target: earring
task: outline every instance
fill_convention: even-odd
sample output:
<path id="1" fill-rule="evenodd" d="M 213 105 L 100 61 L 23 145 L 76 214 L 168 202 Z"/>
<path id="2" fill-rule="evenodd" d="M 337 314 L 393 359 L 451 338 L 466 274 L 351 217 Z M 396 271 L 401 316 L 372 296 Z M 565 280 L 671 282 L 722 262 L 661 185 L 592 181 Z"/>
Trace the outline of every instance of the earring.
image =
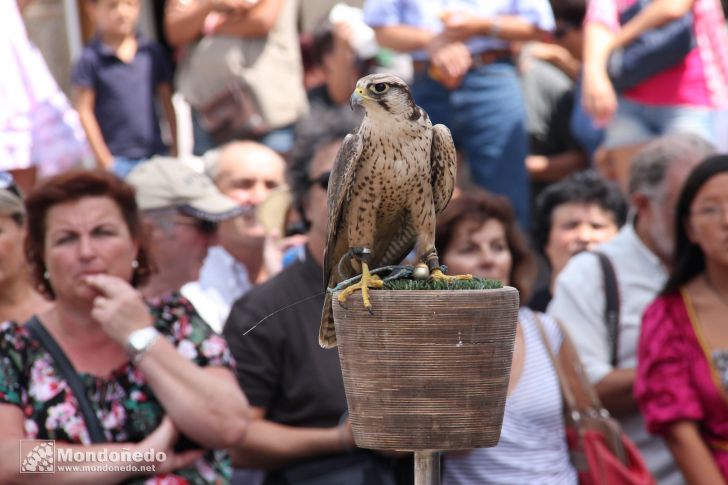
<path id="1" fill-rule="evenodd" d="M 132 261 L 131 265 L 132 269 L 137 269 L 139 266 L 139 264 L 137 260 L 136 259 Z"/>
<path id="2" fill-rule="evenodd" d="M 49 272 L 46 270 L 43 274 L 43 278 L 46 280 L 50 279 L 49 278 Z"/>

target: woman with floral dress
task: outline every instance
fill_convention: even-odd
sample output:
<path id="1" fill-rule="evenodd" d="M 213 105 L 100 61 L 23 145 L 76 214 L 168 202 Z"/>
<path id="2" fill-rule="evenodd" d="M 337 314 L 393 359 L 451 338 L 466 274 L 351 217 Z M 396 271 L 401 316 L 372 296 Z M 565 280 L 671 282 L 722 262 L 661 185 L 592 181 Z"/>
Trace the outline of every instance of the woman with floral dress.
<path id="1" fill-rule="evenodd" d="M 35 317 L 61 348 L 80 378 L 85 394 L 99 420 L 106 442 L 92 444 L 88 425 L 75 395 L 56 362 L 24 323 L 8 321 L 0 324 L 0 483 L 26 483 L 43 475 L 20 474 L 19 439 L 55 440 L 55 446 L 75 452 L 101 451 L 118 456 L 148 456 L 153 449 L 154 462 L 120 463 L 134 466 L 112 471 L 54 473 L 53 483 L 176 483 L 207 484 L 228 482 L 231 474 L 230 460 L 222 450 L 241 440 L 247 428 L 248 405 L 231 372 L 233 363 L 225 342 L 202 321 L 188 302 L 177 295 L 146 304 L 134 287 L 144 282 L 151 270 L 132 188 L 111 174 L 100 171 L 70 171 L 47 180 L 27 198 L 28 230 L 27 255 L 40 288 L 53 300 L 50 308 L 38 312 Z M 193 446 L 179 447 L 181 435 Z M 104 465 L 93 461 L 73 465 Z"/>

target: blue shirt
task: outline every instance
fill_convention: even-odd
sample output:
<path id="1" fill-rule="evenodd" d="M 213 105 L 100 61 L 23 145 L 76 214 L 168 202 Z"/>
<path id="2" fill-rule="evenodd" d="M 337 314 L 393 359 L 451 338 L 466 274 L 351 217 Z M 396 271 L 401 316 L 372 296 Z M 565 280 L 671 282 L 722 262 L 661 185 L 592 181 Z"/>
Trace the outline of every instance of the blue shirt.
<path id="1" fill-rule="evenodd" d="M 161 133 L 155 100 L 156 89 L 160 83 L 172 83 L 172 70 L 171 65 L 160 45 L 138 36 L 138 50 L 133 60 L 127 63 L 118 58 L 113 49 L 103 43 L 99 37 L 95 37 L 84 49 L 73 70 L 72 81 L 75 86 L 92 89 L 95 93 L 95 102 L 94 111 L 105 142 L 113 156 L 134 159 L 142 159 L 167 152 L 161 137 Z"/>
<path id="2" fill-rule="evenodd" d="M 373 28 L 400 25 L 408 25 L 428 29 L 434 32 L 439 32 L 444 28 L 439 16 L 443 11 L 460 12 L 483 17 L 491 17 L 507 15 L 517 15 L 546 31 L 554 30 L 554 19 L 549 0 L 366 0 L 364 7 L 364 21 Z M 474 54 L 488 50 L 507 48 L 507 41 L 483 36 L 470 38 L 466 43 Z M 424 51 L 416 51 L 411 54 L 415 60 L 424 60 L 428 57 Z"/>

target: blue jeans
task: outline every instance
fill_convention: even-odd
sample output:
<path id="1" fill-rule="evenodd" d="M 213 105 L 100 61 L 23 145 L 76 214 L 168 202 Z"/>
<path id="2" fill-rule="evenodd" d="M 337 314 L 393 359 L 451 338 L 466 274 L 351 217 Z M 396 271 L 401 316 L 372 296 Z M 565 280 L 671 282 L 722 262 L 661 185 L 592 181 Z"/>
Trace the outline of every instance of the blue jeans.
<path id="1" fill-rule="evenodd" d="M 584 109 L 581 103 L 582 89 L 582 83 L 581 78 L 575 83 L 574 94 L 574 102 L 570 122 L 570 126 L 571 134 L 588 156 L 591 162 L 594 154 L 604 139 L 604 129 L 596 126 L 594 122 Z"/>
<path id="2" fill-rule="evenodd" d="M 684 132 L 693 133 L 701 136 L 711 143 L 715 143 L 717 138 L 715 131 L 716 112 L 708 107 L 670 106 L 658 106 L 641 104 L 620 96 L 618 100 L 618 108 L 616 114 L 607 127 L 606 132 L 606 137 L 602 146 L 609 149 L 629 146 L 646 142 L 653 138 L 669 133 Z"/>
<path id="3" fill-rule="evenodd" d="M 148 159 L 135 159 L 124 157 L 114 157 L 114 161 L 111 168 L 112 172 L 122 179 L 125 179 L 132 170 L 139 164 L 143 162 Z"/>
<path id="4" fill-rule="evenodd" d="M 508 61 L 498 61 L 493 63 L 471 69 L 457 89 L 450 91 L 429 77 L 425 72 L 417 73 L 413 82 L 412 91 L 415 100 L 428 114 L 433 123 L 442 123 L 450 128 L 456 144 L 464 153 L 467 159 L 473 182 L 491 192 L 507 196 L 510 200 L 522 229 L 527 230 L 530 222 L 530 187 L 525 162 L 528 149 L 528 141 L 526 129 L 526 115 L 519 77 L 513 64 Z"/>

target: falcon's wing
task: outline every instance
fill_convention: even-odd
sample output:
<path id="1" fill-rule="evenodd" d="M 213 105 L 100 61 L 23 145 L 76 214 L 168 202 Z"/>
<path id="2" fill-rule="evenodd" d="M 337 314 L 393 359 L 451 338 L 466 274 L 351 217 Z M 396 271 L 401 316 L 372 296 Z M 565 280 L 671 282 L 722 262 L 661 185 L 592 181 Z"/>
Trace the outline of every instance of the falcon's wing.
<path id="1" fill-rule="evenodd" d="M 341 236 L 339 233 L 342 228 L 344 210 L 349 200 L 354 182 L 359 159 L 362 152 L 363 142 L 361 136 L 355 133 L 350 133 L 344 140 L 339 150 L 331 172 L 327 196 L 329 217 L 327 231 L 327 242 L 324 254 L 324 284 L 328 285 L 332 270 L 338 265 L 340 257 L 344 254 L 335 254 L 337 245 Z"/>
<path id="2" fill-rule="evenodd" d="M 376 237 L 372 254 L 375 255 L 371 263 L 372 268 L 383 266 L 400 264 L 413 248 L 417 237 L 417 232 L 411 223 L 411 219 L 407 211 L 402 211 L 400 217 L 392 224 L 379 226 Z"/>
<path id="3" fill-rule="evenodd" d="M 433 190 L 433 196 L 436 215 L 443 211 L 449 202 L 453 192 L 456 179 L 457 159 L 457 155 L 453 140 L 450 131 L 445 125 L 439 124 L 433 126 L 433 133 L 431 153 L 431 172 L 432 176 L 431 183 Z"/>

